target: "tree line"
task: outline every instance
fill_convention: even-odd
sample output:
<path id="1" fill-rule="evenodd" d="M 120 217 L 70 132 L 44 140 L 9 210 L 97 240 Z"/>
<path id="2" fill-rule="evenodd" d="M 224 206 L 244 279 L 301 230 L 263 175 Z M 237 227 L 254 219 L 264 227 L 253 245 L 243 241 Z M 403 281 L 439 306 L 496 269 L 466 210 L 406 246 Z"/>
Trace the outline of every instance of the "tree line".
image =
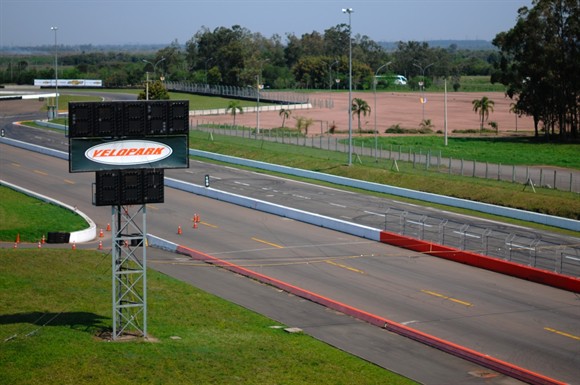
<path id="1" fill-rule="evenodd" d="M 348 84 L 349 25 L 340 24 L 326 30 L 322 33 L 315 31 L 298 36 L 288 33 L 284 39 L 278 34 L 268 38 L 237 25 L 230 27 L 219 27 L 211 30 L 204 26 L 183 45 L 175 41 L 153 53 L 125 52 L 72 52 L 64 47 L 57 47 L 59 70 L 59 78 L 101 79 L 106 87 L 123 87 L 143 84 L 146 71 L 155 77 L 173 81 L 189 81 L 201 84 L 216 84 L 234 86 L 256 86 L 258 79 L 266 87 L 280 89 L 345 89 Z M 431 47 L 425 42 L 398 42 L 395 51 L 387 51 L 383 46 L 364 35 L 354 34 L 352 38 L 353 60 L 353 89 L 371 89 L 377 69 L 390 62 L 379 74 L 377 88 L 385 88 L 393 85 L 392 79 L 387 78 L 389 74 L 401 74 L 409 79 L 409 87 L 416 88 L 418 81 L 423 80 L 421 70 L 412 64 L 425 66 L 434 63 L 426 74 L 426 87 L 431 83 L 431 79 L 445 77 L 454 79 L 458 86 L 462 75 L 490 75 L 495 61 L 499 58 L 497 51 L 459 49 L 453 44 L 446 48 Z M 48 55 L 0 57 L 0 83 L 31 84 L 35 78 L 54 78 L 54 58 L 47 46 Z"/>
<path id="2" fill-rule="evenodd" d="M 59 56 L 59 78 L 101 79 L 105 87 L 142 86 L 147 71 L 153 80 L 189 81 L 200 84 L 215 84 L 244 87 L 261 86 L 278 89 L 344 89 L 348 87 L 349 40 L 352 44 L 353 89 L 357 90 L 390 88 L 395 86 L 389 75 L 399 74 L 408 77 L 408 89 L 419 89 L 419 82 L 427 90 L 434 79 L 448 78 L 453 89 L 460 90 L 462 75 L 489 75 L 492 81 L 506 85 L 508 96 L 514 100 L 513 112 L 534 117 L 536 136 L 542 130 L 547 134 L 578 137 L 580 74 L 578 67 L 580 60 L 580 13 L 578 0 L 532 0 L 532 8 L 522 7 L 518 12 L 516 25 L 508 31 L 498 33 L 493 42 L 497 50 L 462 50 L 453 45 L 446 48 L 431 47 L 425 42 L 398 42 L 395 51 L 389 51 L 366 35 L 352 34 L 347 24 L 339 24 L 320 32 L 315 31 L 298 36 L 290 33 L 285 36 L 275 35 L 269 38 L 240 26 L 210 28 L 202 27 L 183 46 L 175 41 L 153 53 L 141 54 L 134 52 L 67 52 Z M 34 78 L 54 78 L 54 67 L 49 54 L 42 57 L 0 57 L 0 83 L 32 84 Z"/>

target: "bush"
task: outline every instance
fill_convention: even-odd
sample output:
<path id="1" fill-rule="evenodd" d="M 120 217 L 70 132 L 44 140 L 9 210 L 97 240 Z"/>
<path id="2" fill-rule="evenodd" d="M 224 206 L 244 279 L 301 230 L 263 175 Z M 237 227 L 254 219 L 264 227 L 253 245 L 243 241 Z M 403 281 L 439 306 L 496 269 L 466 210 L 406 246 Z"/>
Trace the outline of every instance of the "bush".
<path id="1" fill-rule="evenodd" d="M 418 129 L 413 129 L 403 128 L 398 124 L 394 125 L 393 125 L 385 130 L 385 133 L 398 134 L 428 134 L 433 132 L 432 128 L 426 127 L 422 127 Z"/>

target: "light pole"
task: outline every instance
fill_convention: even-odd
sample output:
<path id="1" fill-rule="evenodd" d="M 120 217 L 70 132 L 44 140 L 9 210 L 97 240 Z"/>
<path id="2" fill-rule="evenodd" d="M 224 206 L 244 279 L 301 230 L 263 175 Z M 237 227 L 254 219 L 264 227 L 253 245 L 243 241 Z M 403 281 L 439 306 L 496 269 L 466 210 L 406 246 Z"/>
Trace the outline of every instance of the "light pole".
<path id="1" fill-rule="evenodd" d="M 373 80 L 374 98 L 374 120 L 375 142 L 375 162 L 378 162 L 378 140 L 377 119 L 377 100 L 376 95 L 377 77 L 379 72 L 382 68 L 386 67 L 392 63 L 393 62 L 389 61 L 377 69 Z"/>
<path id="2" fill-rule="evenodd" d="M 259 133 L 260 129 L 260 119 L 259 115 L 260 113 L 259 109 L 260 97 L 260 93 L 261 87 L 260 80 L 262 69 L 263 63 L 269 61 L 269 59 L 266 59 L 260 62 L 260 68 L 259 72 L 257 76 L 257 106 L 256 110 L 257 114 L 257 121 L 256 134 L 256 138 Z"/>
<path id="3" fill-rule="evenodd" d="M 336 61 L 329 65 L 329 91 L 333 90 L 332 89 L 333 80 L 332 79 L 332 66 L 339 63 L 339 62 L 337 59 Z"/>
<path id="4" fill-rule="evenodd" d="M 156 66 L 161 62 L 165 60 L 165 58 L 163 57 L 155 63 L 154 64 L 148 60 L 142 59 L 142 61 L 149 64 L 153 66 L 154 74 L 156 74 Z M 149 98 L 149 71 L 146 71 L 146 99 L 148 102 Z"/>
<path id="5" fill-rule="evenodd" d="M 432 63 L 424 67 L 418 64 L 414 63 L 413 64 L 413 65 L 420 69 L 422 73 L 422 80 L 419 85 L 420 85 L 421 90 L 421 94 L 422 114 L 422 121 L 423 123 L 425 119 L 424 116 L 424 106 L 426 102 L 424 94 L 425 76 L 425 71 L 430 67 L 436 63 Z"/>
<path id="6" fill-rule="evenodd" d="M 212 59 L 214 58 L 210 58 L 205 61 L 205 80 L 206 86 L 208 83 L 208 63 L 214 60 Z"/>
<path id="7" fill-rule="evenodd" d="M 58 27 L 51 27 L 51 30 L 54 31 L 54 41 L 55 59 L 54 63 L 55 67 L 55 107 L 54 114 L 53 118 L 57 118 L 58 114 L 58 73 L 57 46 L 57 33 Z"/>
<path id="8" fill-rule="evenodd" d="M 346 8 L 341 10 L 342 12 L 348 14 L 349 20 L 349 90 L 348 113 L 349 122 L 348 127 L 348 140 L 349 144 L 348 165 L 351 166 L 352 164 L 352 37 L 351 18 L 351 14 L 354 12 L 352 8 Z"/>

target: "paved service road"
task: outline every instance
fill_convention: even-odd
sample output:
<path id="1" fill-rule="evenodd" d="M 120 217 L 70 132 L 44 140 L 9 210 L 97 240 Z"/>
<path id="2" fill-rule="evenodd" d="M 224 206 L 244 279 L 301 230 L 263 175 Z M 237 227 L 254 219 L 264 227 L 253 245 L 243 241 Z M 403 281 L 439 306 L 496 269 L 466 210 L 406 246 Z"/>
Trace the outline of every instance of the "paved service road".
<path id="1" fill-rule="evenodd" d="M 148 231 L 157 235 L 252 269 L 330 298 L 413 327 L 554 378 L 576 384 L 580 375 L 580 336 L 580 304 L 577 296 L 567 292 L 419 254 L 293 221 L 263 214 L 166 188 L 166 203 L 148 206 Z M 94 179 L 94 174 L 67 174 L 68 163 L 0 144 L 3 179 L 83 207 L 103 227 L 110 219 L 110 209 L 90 207 L 90 185 Z M 183 266 L 167 264 L 159 261 L 159 268 L 182 275 L 185 270 Z M 194 212 L 202 217 L 200 229 L 191 229 L 188 225 Z M 178 224 L 186 230 L 181 237 L 176 234 Z M 198 270 L 208 268 L 187 264 L 187 269 Z M 249 184 L 246 177 L 236 180 L 242 186 Z M 426 383 L 437 383 L 424 373 Z M 202 166 L 192 162 L 192 172 Z M 362 351 L 370 346 L 356 346 Z"/>

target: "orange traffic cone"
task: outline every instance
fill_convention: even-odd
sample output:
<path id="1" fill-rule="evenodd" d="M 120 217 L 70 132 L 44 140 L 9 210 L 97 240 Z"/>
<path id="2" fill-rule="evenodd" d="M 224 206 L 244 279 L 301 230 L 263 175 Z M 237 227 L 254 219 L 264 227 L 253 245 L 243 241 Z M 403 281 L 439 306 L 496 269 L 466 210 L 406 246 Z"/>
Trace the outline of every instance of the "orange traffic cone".
<path id="1" fill-rule="evenodd" d="M 99 237 L 102 237 L 100 238 L 104 237 L 103 229 L 101 228 L 100 230 Z"/>
<path id="2" fill-rule="evenodd" d="M 194 222 L 193 227 L 195 229 L 199 228 L 198 227 L 198 226 L 197 222 Z"/>
<path id="3" fill-rule="evenodd" d="M 41 241 L 39 241 L 38 244 L 38 248 L 39 248 L 43 247 L 41 245 Z"/>
<path id="4" fill-rule="evenodd" d="M 181 226 L 178 226 L 177 234 L 180 235 L 182 235 L 182 230 Z"/>
<path id="5" fill-rule="evenodd" d="M 14 246 L 15 249 L 18 248 L 18 243 L 16 242 L 15 241 Z"/>
<path id="6" fill-rule="evenodd" d="M 98 250 L 103 250 L 103 248 L 102 241 L 99 241 Z"/>
<path id="7" fill-rule="evenodd" d="M 109 223 L 108 222 L 106 229 L 106 231 L 111 231 L 111 227 Z"/>
<path id="8" fill-rule="evenodd" d="M 43 245 L 45 242 L 45 237 L 43 233 L 41 241 Z"/>
<path id="9" fill-rule="evenodd" d="M 77 242 L 73 241 L 72 248 L 72 250 L 76 250 L 76 243 Z"/>
<path id="10" fill-rule="evenodd" d="M 20 237 L 19 232 L 16 237 L 16 241 L 14 242 L 19 243 L 20 243 Z"/>

